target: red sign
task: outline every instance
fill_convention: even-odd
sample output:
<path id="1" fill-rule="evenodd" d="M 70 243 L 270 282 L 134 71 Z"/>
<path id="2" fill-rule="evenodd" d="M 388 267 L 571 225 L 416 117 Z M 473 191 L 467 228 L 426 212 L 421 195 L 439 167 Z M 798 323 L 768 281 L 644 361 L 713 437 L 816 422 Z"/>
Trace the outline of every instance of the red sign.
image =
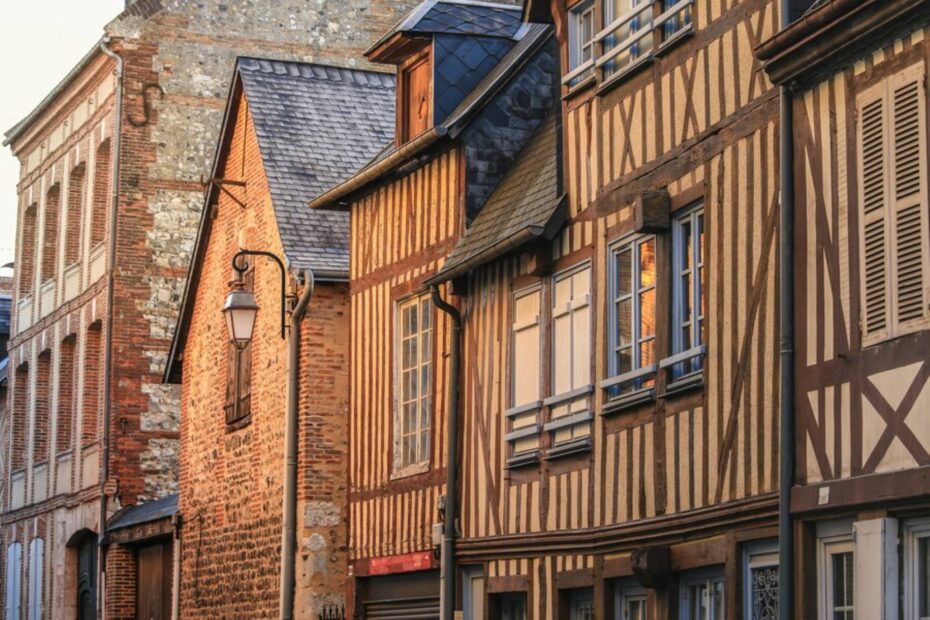
<path id="1" fill-rule="evenodd" d="M 393 556 L 388 556 L 369 559 L 368 573 L 371 575 L 381 575 L 395 573 L 418 571 L 432 568 L 432 552 L 426 551 Z"/>

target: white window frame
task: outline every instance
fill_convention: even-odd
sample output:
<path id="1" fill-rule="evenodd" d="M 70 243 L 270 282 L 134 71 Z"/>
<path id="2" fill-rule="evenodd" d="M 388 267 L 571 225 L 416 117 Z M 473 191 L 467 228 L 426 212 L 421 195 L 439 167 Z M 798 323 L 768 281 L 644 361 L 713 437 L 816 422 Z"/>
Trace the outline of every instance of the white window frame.
<path id="1" fill-rule="evenodd" d="M 642 337 L 642 296 L 650 291 L 657 293 L 658 276 L 658 241 L 655 235 L 636 235 L 621 239 L 610 246 L 608 270 L 610 299 L 608 334 L 608 379 L 601 382 L 600 387 L 608 391 L 608 400 L 634 404 L 655 397 L 654 378 L 657 368 L 656 362 L 644 366 L 640 349 L 645 342 L 656 341 L 657 323 L 651 336 Z M 656 264 L 652 285 L 641 286 L 641 247 L 651 241 L 653 244 Z M 618 256 L 624 252 L 630 252 L 631 290 L 628 294 L 621 294 L 618 284 Z M 619 324 L 619 305 L 628 299 L 631 305 L 631 338 L 629 343 L 621 346 Z M 624 373 L 620 373 L 618 358 L 619 350 L 627 348 L 631 349 L 631 369 Z"/>
<path id="2" fill-rule="evenodd" d="M 833 620 L 834 616 L 833 583 L 834 578 L 832 557 L 836 555 L 847 553 L 853 554 L 853 567 L 855 567 L 855 553 L 853 536 L 851 532 L 819 537 L 818 542 L 817 565 L 818 597 L 818 619 L 823 620 Z M 855 597 L 852 608 L 855 614 Z"/>
<path id="3" fill-rule="evenodd" d="M 394 372 L 394 453 L 392 478 L 399 478 L 428 471 L 432 446 L 433 390 L 435 338 L 434 334 L 435 314 L 431 299 L 428 293 L 404 297 L 395 303 Z M 405 400 L 403 392 L 404 382 L 404 369 L 403 352 L 404 341 L 416 338 L 417 361 L 415 369 L 417 376 L 417 394 L 414 400 Z M 404 406 L 415 400 L 417 404 L 416 429 L 413 433 L 404 431 Z M 404 333 L 403 316 L 404 310 L 415 305 L 417 314 L 417 332 L 415 336 Z M 407 462 L 404 451 L 404 438 L 413 434 L 416 438 L 415 458 L 413 462 Z M 425 334 L 430 344 L 428 353 L 424 356 L 420 344 Z M 428 425 L 423 426 L 422 411 L 425 402 L 429 412 Z M 423 308 L 425 304 L 430 325 L 423 327 Z M 425 453 L 421 454 L 423 433 L 427 434 Z M 421 377 L 425 366 L 427 374 L 425 387 Z"/>
<path id="4" fill-rule="evenodd" d="M 930 619 L 930 609 L 922 610 L 926 612 L 921 616 L 920 601 L 921 589 L 920 576 L 920 546 L 922 541 L 927 541 L 928 553 L 930 553 L 930 517 L 906 520 L 903 530 L 903 596 L 904 618 L 920 620 Z M 930 592 L 924 594 L 930 597 Z"/>
<path id="5" fill-rule="evenodd" d="M 703 301 L 703 284 L 706 255 L 706 249 L 702 249 L 700 242 L 703 235 L 697 232 L 697 226 L 700 221 L 702 231 L 706 230 L 705 212 L 702 204 L 697 204 L 677 215 L 672 221 L 672 265 L 671 308 L 672 324 L 671 333 L 672 355 L 660 362 L 660 368 L 669 370 L 669 386 L 700 382 L 703 378 L 703 358 L 706 352 L 706 343 L 701 341 L 701 327 L 705 319 L 702 309 Z M 686 311 L 680 283 L 685 276 L 690 277 L 691 308 Z M 690 235 L 691 261 L 689 268 L 682 268 L 686 234 Z M 686 327 L 690 332 L 690 346 L 686 349 L 681 333 Z M 690 225 L 690 233 L 685 232 L 685 221 Z"/>
<path id="6" fill-rule="evenodd" d="M 40 538 L 33 538 L 29 547 L 28 586 L 27 603 L 27 620 L 41 620 L 43 611 L 44 571 L 44 540 Z"/>
<path id="7" fill-rule="evenodd" d="M 5 616 L 6 620 L 20 620 L 21 616 L 22 576 L 22 543 L 15 541 L 9 544 L 7 548 L 5 593 Z"/>
<path id="8" fill-rule="evenodd" d="M 541 430 L 539 423 L 539 416 L 542 406 L 542 402 L 543 340 L 543 299 L 541 283 L 515 290 L 511 296 L 510 367 L 510 407 L 505 413 L 508 431 L 505 437 L 509 447 L 508 466 L 513 467 L 537 462 L 539 457 L 539 438 Z M 517 334 L 531 329 L 537 329 L 536 347 L 537 379 L 536 398 L 518 402 L 516 395 L 517 373 L 516 369 L 522 360 L 518 355 Z M 516 308 L 519 301 L 534 294 L 537 298 L 537 314 L 534 320 L 516 324 Z M 536 437 L 535 446 L 531 444 Z"/>
<path id="9" fill-rule="evenodd" d="M 613 603 L 615 620 L 639 620 L 635 618 L 630 618 L 626 615 L 628 602 L 638 602 L 642 603 L 648 619 L 648 597 L 646 589 L 632 579 L 615 579 Z"/>
<path id="10" fill-rule="evenodd" d="M 726 581 L 723 567 L 700 569 L 683 574 L 679 586 L 679 620 L 724 620 L 726 616 Z M 704 586 L 706 594 L 711 592 L 717 584 L 723 585 L 722 598 L 723 609 L 711 608 L 709 617 L 701 618 L 692 616 L 688 602 L 693 588 Z"/>
<path id="11" fill-rule="evenodd" d="M 563 79 L 563 83 L 570 86 L 575 86 L 592 76 L 596 57 L 596 33 L 595 29 L 596 9 L 596 0 L 585 0 L 568 10 L 569 21 L 568 44 L 569 72 Z M 586 41 L 584 37 L 585 25 L 585 19 L 590 19 L 590 38 Z M 586 54 L 590 55 L 585 58 Z"/>
<path id="12" fill-rule="evenodd" d="M 744 547 L 743 556 L 743 614 L 746 620 L 753 620 L 753 589 L 752 574 L 755 569 L 772 567 L 779 568 L 778 544 L 777 540 L 751 542 Z"/>
<path id="13" fill-rule="evenodd" d="M 554 274 L 551 281 L 550 350 L 550 371 L 552 391 L 556 391 L 557 358 L 569 357 L 572 375 L 569 380 L 570 388 L 543 400 L 543 404 L 549 408 L 549 422 L 544 425 L 544 430 L 550 433 L 552 439 L 549 456 L 557 456 L 565 452 L 589 449 L 591 444 L 592 399 L 593 386 L 592 381 L 593 369 L 590 361 L 593 354 L 594 314 L 592 304 L 592 286 L 593 268 L 589 260 Z M 568 351 L 560 351 L 558 347 L 556 322 L 569 314 L 574 325 L 574 315 L 583 309 L 588 313 L 587 333 L 578 334 L 572 328 Z M 571 279 L 585 271 L 589 272 L 587 291 L 578 296 L 573 290 L 569 302 L 561 307 L 556 306 L 558 284 L 567 279 Z M 580 356 L 586 367 L 586 377 L 574 377 L 576 356 Z M 579 354 L 578 337 L 588 345 L 588 355 Z M 560 440 L 567 432 L 570 437 Z"/>

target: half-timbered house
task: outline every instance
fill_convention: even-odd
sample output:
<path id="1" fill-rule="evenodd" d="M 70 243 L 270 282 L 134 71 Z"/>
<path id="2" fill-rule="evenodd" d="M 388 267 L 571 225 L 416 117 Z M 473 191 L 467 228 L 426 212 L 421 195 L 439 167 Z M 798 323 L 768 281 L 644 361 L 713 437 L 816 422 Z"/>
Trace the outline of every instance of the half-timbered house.
<path id="1" fill-rule="evenodd" d="M 181 617 L 315 618 L 331 606 L 341 607 L 345 590 L 346 410 L 348 395 L 348 215 L 337 212 L 310 211 L 305 202 L 363 165 L 393 136 L 394 76 L 383 72 L 241 57 L 237 64 L 165 380 L 182 385 L 180 514 L 182 525 L 177 563 Z M 259 306 L 249 341 L 233 343 L 221 311 L 233 284 L 252 293 Z M 289 356 L 284 320 L 306 307 L 305 318 L 298 328 L 290 320 L 287 330 L 299 329 L 299 356 Z M 288 375 L 296 364 L 300 377 L 295 419 L 291 417 Z M 296 423 L 296 451 L 286 452 L 287 427 Z M 293 540 L 300 547 L 290 563 L 284 550 Z M 287 567 L 297 576 L 293 585 L 281 577 Z M 288 509 L 296 519 L 286 533 Z M 287 466 L 296 468 L 296 479 L 285 474 Z M 287 508 L 288 485 L 294 497 Z"/>
<path id="2" fill-rule="evenodd" d="M 454 536 L 453 528 L 441 524 L 466 515 L 455 510 L 457 485 L 447 486 L 450 465 L 459 465 L 462 455 L 449 454 L 449 434 L 462 426 L 455 421 L 461 410 L 453 406 L 461 385 L 454 373 L 458 338 L 451 303 L 462 309 L 450 286 L 429 290 L 425 278 L 434 275 L 516 158 L 547 118 L 550 129 L 557 95 L 556 49 L 548 27 L 523 25 L 519 7 L 458 0 L 428 0 L 380 40 L 368 53 L 369 60 L 398 66 L 397 135 L 381 154 L 354 176 L 311 203 L 311 207 L 348 209 L 351 217 L 350 295 L 352 308 L 349 485 L 349 561 L 357 617 L 438 617 L 440 606 L 440 564 L 451 559 L 440 538 Z M 457 577 L 447 570 L 442 582 L 448 589 Z"/>
<path id="3" fill-rule="evenodd" d="M 794 445 L 795 480 L 789 497 L 796 541 L 796 618 L 922 618 L 930 616 L 930 356 L 930 247 L 928 191 L 927 71 L 930 60 L 930 4 L 922 0 L 818 2 L 809 12 L 763 44 L 758 51 L 772 80 L 789 88 L 793 103 L 794 291 L 796 441 Z"/>

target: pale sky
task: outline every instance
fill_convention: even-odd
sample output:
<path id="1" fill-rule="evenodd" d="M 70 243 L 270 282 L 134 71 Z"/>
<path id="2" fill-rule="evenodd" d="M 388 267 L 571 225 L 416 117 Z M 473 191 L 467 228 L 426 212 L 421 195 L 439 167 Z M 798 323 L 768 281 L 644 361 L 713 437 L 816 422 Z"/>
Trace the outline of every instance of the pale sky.
<path id="1" fill-rule="evenodd" d="M 30 112 L 70 70 L 102 35 L 104 25 L 124 8 L 124 0 L 34 0 L 30 2 L 4 1 L 0 23 L 0 99 L 0 133 L 4 133 Z M 16 186 L 19 175 L 19 163 L 12 155 L 8 146 L 0 154 L 0 266 L 14 259 L 16 203 Z"/>

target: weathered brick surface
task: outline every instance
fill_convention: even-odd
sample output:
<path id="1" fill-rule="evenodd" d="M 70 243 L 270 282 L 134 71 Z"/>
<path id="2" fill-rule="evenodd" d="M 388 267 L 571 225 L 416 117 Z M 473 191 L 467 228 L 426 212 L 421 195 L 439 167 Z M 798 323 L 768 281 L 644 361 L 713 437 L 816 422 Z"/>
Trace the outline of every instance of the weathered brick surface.
<path id="1" fill-rule="evenodd" d="M 181 509 L 185 522 L 182 537 L 182 617 L 273 617 L 278 610 L 287 360 L 286 342 L 280 337 L 278 308 L 280 287 L 278 267 L 265 259 L 256 259 L 254 291 L 260 308 L 252 343 L 251 421 L 242 428 L 227 427 L 224 415 L 228 366 L 226 325 L 219 312 L 234 274 L 230 262 L 242 239 L 248 247 L 284 254 L 248 108 L 241 104 L 223 177 L 248 183 L 245 189 L 229 187 L 247 205 L 244 209 L 226 195 L 220 193 L 201 269 L 184 353 L 181 428 Z M 299 617 L 314 618 L 320 604 L 342 601 L 345 584 L 345 483 L 348 309 L 346 284 L 318 284 L 303 327 L 301 364 L 298 562 L 297 608 Z"/>

